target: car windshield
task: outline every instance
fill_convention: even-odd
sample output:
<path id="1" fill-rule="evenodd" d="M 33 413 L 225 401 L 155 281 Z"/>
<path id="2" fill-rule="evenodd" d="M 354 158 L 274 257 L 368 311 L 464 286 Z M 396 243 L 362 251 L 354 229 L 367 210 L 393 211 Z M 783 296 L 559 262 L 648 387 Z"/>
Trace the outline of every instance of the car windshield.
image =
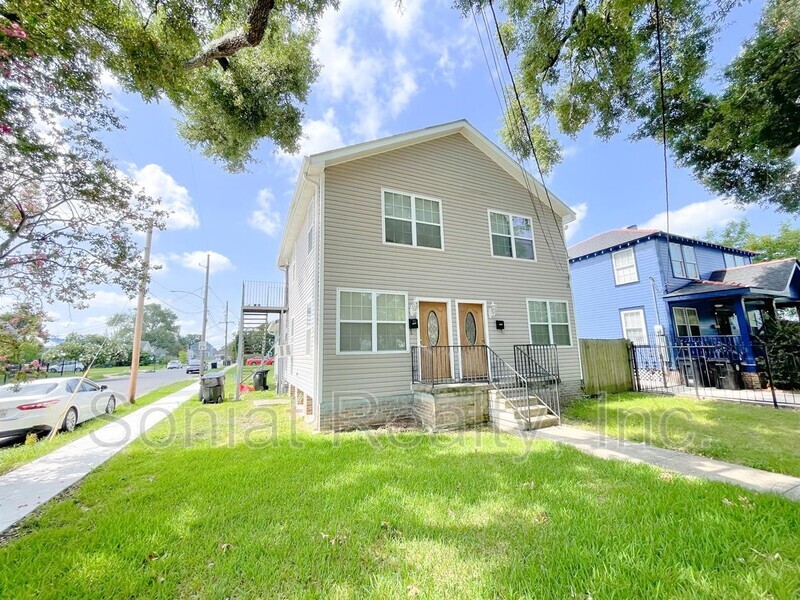
<path id="1" fill-rule="evenodd" d="M 9 398 L 17 396 L 34 396 L 45 395 L 53 391 L 57 387 L 57 383 L 33 383 L 19 382 L 17 383 L 0 386 L 0 398 Z"/>
<path id="2" fill-rule="evenodd" d="M 187 364 L 194 365 L 199 365 L 200 363 L 200 361 L 196 359 L 191 359 L 193 360 L 189 360 Z"/>

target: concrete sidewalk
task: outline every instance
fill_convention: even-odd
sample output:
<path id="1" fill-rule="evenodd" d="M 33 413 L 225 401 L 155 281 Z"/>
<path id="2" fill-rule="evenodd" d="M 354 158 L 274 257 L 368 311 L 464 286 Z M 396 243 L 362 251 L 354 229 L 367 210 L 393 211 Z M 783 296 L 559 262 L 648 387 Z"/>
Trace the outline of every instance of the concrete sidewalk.
<path id="1" fill-rule="evenodd" d="M 0 532 L 4 531 L 32 512 L 41 505 L 71 486 L 161 421 L 166 418 L 182 404 L 192 398 L 197 398 L 199 384 L 195 383 L 152 403 L 34 461 L 0 477 Z"/>
<path id="2" fill-rule="evenodd" d="M 735 484 L 755 491 L 777 493 L 790 499 L 800 501 L 800 478 L 770 472 L 685 453 L 618 439 L 598 433 L 564 425 L 526 432 L 522 435 L 535 439 L 548 440 L 569 445 L 596 457 L 649 464 L 684 475 Z"/>

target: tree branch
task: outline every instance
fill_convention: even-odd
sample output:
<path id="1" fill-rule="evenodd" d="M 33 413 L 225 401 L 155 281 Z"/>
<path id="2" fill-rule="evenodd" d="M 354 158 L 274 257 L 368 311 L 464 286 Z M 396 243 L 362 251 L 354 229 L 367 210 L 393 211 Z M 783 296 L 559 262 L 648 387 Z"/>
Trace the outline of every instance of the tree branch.
<path id="1" fill-rule="evenodd" d="M 218 60 L 225 69 L 227 65 L 226 58 L 245 48 L 254 47 L 262 42 L 269 20 L 269 16 L 275 5 L 275 0 L 256 0 L 248 16 L 246 25 L 213 40 L 203 46 L 200 53 L 184 62 L 184 66 L 190 69 L 206 66 Z"/>

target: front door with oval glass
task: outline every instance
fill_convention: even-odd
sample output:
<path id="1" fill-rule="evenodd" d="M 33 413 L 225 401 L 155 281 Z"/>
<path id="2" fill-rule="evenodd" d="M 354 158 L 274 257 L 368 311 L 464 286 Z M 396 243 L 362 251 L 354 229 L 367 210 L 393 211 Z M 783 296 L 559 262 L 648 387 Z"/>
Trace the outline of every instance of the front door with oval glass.
<path id="1" fill-rule="evenodd" d="M 488 375 L 488 360 L 485 337 L 484 305 L 475 303 L 459 303 L 458 308 L 460 336 L 460 367 L 462 380 L 485 380 Z"/>
<path id="2" fill-rule="evenodd" d="M 419 313 L 420 361 L 423 381 L 430 382 L 448 381 L 451 377 L 450 346 L 447 313 L 447 302 L 419 302 Z"/>

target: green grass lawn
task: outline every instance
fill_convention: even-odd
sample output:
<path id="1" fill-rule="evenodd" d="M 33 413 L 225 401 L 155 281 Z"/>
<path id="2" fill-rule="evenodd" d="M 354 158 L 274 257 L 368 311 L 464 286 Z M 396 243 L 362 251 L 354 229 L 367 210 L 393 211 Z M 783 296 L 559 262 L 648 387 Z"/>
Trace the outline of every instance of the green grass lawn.
<path id="1" fill-rule="evenodd" d="M 800 410 L 785 409 L 692 398 L 628 393 L 608 396 L 606 400 L 589 399 L 576 402 L 566 409 L 563 416 L 566 423 L 602 432 L 608 435 L 678 450 L 780 473 L 800 476 Z"/>
<path id="2" fill-rule="evenodd" d="M 254 407 L 250 394 L 244 402 L 204 406 L 191 400 L 179 408 L 172 423 L 164 422 L 93 473 L 64 499 L 35 514 L 0 550 L 0 587 L 7 598 L 427 598 L 794 598 L 800 586 L 800 503 L 719 483 L 672 476 L 649 466 L 602 460 L 545 441 L 531 442 L 487 430 L 435 435 L 415 431 L 310 435 L 289 416 L 289 404 Z"/>
<path id="3" fill-rule="evenodd" d="M 113 419 L 123 416 L 185 387 L 191 382 L 187 379 L 164 386 L 136 399 L 136 403 L 132 405 L 127 402 L 118 404 L 113 416 L 104 415 L 79 424 L 73 432 L 60 432 L 50 441 L 43 439 L 31 444 L 25 444 L 23 439 L 19 444 L 10 447 L 0 448 L 0 475 L 47 454 L 60 447 L 106 425 Z"/>

